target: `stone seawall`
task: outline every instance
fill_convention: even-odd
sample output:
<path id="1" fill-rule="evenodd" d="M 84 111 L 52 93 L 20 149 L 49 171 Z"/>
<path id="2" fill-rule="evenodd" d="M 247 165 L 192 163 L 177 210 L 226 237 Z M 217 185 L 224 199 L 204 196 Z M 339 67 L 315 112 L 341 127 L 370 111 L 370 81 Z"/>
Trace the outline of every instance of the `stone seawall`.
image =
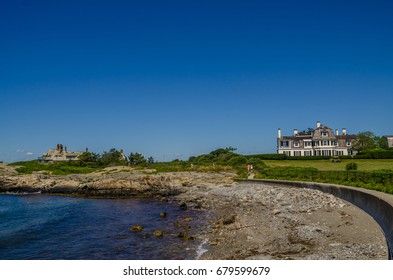
<path id="1" fill-rule="evenodd" d="M 260 183 L 265 185 L 278 186 L 285 186 L 292 187 L 313 189 L 328 193 L 347 201 L 355 205 L 363 210 L 373 217 L 374 220 L 379 224 L 385 235 L 388 248 L 389 259 L 393 259 L 393 195 L 388 194 L 366 189 L 340 185 L 320 183 L 278 180 L 256 179 L 251 180 L 236 180 L 240 182 L 253 184 Z"/>

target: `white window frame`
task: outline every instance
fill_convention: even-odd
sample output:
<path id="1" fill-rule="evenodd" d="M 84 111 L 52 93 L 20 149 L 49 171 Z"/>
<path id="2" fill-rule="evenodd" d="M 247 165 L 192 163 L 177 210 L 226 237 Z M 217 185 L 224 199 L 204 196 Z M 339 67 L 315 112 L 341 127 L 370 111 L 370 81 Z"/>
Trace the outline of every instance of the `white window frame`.
<path id="1" fill-rule="evenodd" d="M 280 143 L 280 147 L 283 148 L 289 148 L 289 141 L 287 140 L 282 140 Z"/>

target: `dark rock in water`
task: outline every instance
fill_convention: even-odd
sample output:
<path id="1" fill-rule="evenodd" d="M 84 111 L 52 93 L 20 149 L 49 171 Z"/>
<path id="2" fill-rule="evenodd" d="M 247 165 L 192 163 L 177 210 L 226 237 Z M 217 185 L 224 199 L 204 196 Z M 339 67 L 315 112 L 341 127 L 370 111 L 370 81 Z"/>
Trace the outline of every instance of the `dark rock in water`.
<path id="1" fill-rule="evenodd" d="M 143 226 L 137 225 L 135 225 L 131 227 L 130 230 L 132 232 L 139 232 L 143 230 Z"/>
<path id="2" fill-rule="evenodd" d="M 167 217 L 167 213 L 165 212 L 160 212 L 160 217 L 164 218 Z"/>
<path id="3" fill-rule="evenodd" d="M 192 221 L 194 219 L 191 217 L 187 217 L 183 219 L 182 222 L 184 223 L 188 223 Z"/>
<path id="4" fill-rule="evenodd" d="M 150 234 L 149 233 L 145 233 L 145 235 L 144 233 L 142 237 L 145 239 L 150 238 Z"/>
<path id="5" fill-rule="evenodd" d="M 116 251 L 120 251 L 119 252 L 124 250 L 125 248 L 122 246 L 117 246 L 116 249 Z"/>
<path id="6" fill-rule="evenodd" d="M 188 207 L 186 203 L 184 202 L 180 204 L 180 209 L 185 211 L 186 209 L 187 211 Z"/>
<path id="7" fill-rule="evenodd" d="M 187 231 L 184 231 L 180 233 L 179 234 L 177 237 L 182 239 L 185 240 L 194 240 L 194 237 L 189 235 Z"/>
<path id="8" fill-rule="evenodd" d="M 159 238 L 163 238 L 164 236 L 164 231 L 160 230 L 156 230 L 154 233 L 155 236 Z"/>
<path id="9" fill-rule="evenodd" d="M 125 239 L 130 237 L 126 235 L 125 235 L 117 235 L 113 238 L 120 239 Z"/>

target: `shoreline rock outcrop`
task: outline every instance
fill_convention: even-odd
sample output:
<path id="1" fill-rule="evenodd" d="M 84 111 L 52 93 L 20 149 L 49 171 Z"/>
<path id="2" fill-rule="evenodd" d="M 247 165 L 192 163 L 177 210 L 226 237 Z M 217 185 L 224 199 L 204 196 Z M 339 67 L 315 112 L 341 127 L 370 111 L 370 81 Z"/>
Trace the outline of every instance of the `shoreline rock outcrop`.
<path id="1" fill-rule="evenodd" d="M 40 174 L 18 175 L 4 175 L 0 176 L 0 192 L 27 193 L 34 193 L 38 192 L 52 194 L 61 194 L 91 197 L 159 197 L 176 196 L 187 191 L 190 187 L 209 187 L 235 184 L 232 173 L 211 173 L 181 172 L 154 174 L 146 174 L 138 172 L 132 172 L 132 170 L 128 172 L 123 171 L 119 172 L 106 174 L 100 173 L 82 174 L 62 176 L 55 176 Z"/>

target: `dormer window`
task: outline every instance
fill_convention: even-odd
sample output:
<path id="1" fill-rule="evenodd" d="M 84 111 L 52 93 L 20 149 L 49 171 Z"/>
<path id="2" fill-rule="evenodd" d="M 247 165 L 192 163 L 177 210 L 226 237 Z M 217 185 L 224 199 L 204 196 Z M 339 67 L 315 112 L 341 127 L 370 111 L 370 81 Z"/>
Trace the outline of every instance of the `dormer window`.
<path id="1" fill-rule="evenodd" d="M 323 138 L 324 137 L 328 137 L 328 132 L 324 131 L 322 133 Z"/>
<path id="2" fill-rule="evenodd" d="M 282 148 L 286 148 L 289 147 L 289 141 L 280 141 L 280 145 Z"/>

